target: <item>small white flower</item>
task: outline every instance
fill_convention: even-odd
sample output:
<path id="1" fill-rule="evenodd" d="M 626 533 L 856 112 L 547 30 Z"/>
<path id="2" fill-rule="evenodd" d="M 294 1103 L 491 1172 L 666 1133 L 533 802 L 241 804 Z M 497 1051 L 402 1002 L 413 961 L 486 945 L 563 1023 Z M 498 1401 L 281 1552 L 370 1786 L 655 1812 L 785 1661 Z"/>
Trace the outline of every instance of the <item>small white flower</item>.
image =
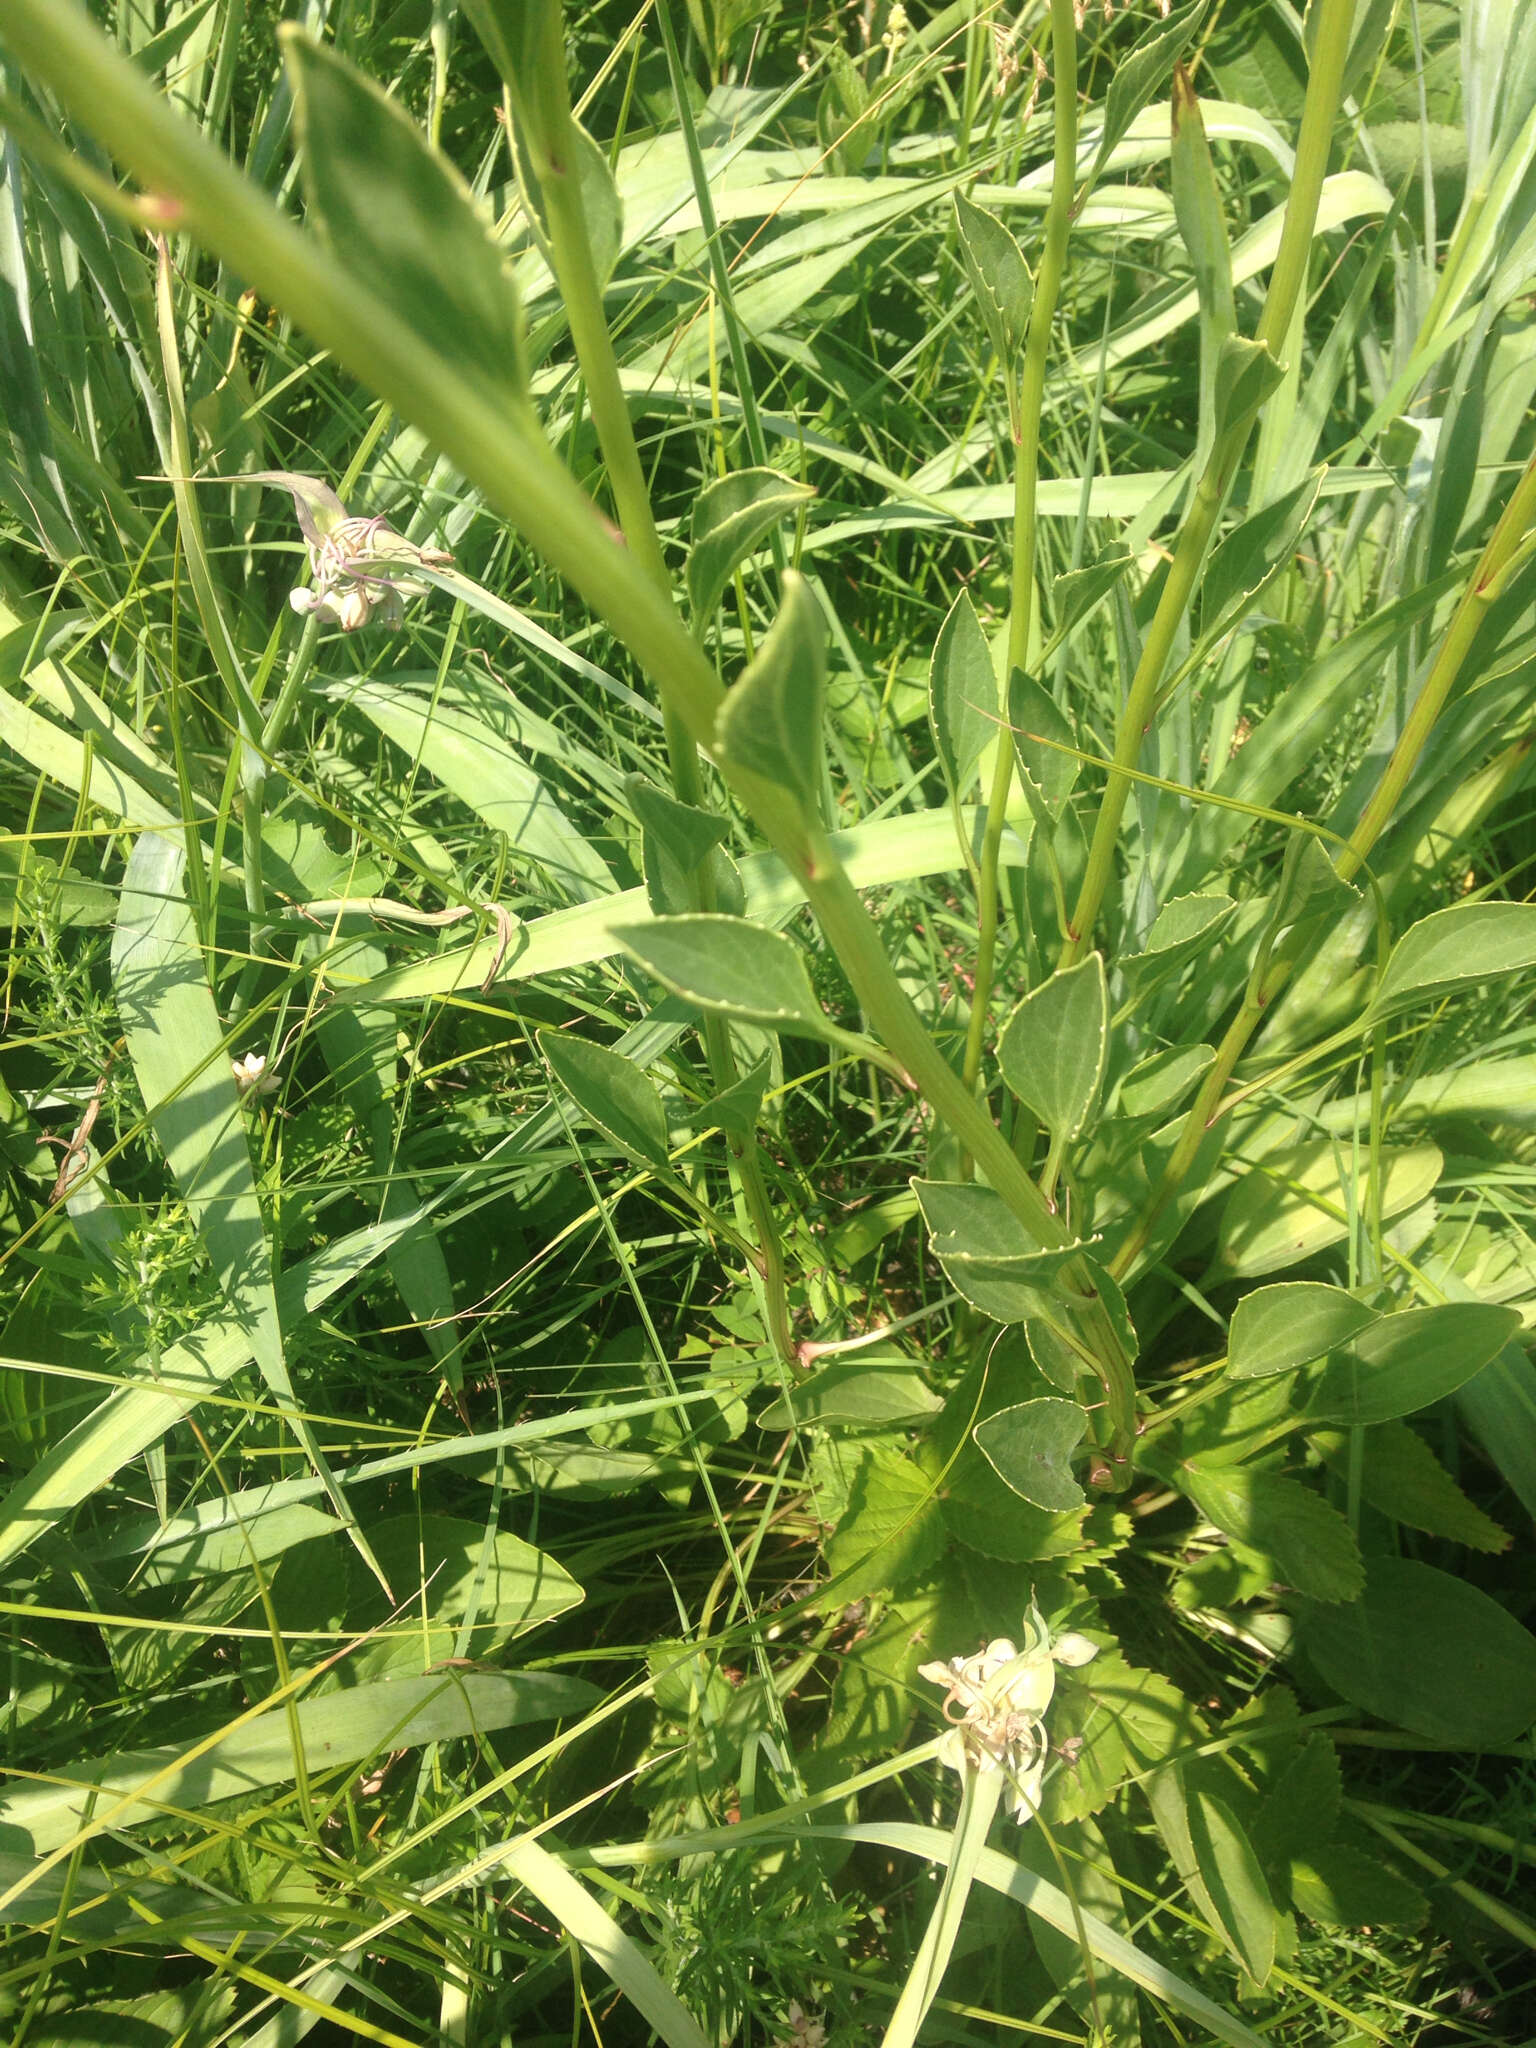
<path id="1" fill-rule="evenodd" d="M 792 2001 L 789 2006 L 787 2017 L 790 2034 L 789 2042 L 776 2044 L 776 2048 L 823 2048 L 826 2040 L 826 2028 L 822 2022 L 809 2016 L 797 2001 Z"/>
<path id="2" fill-rule="evenodd" d="M 288 604 L 298 615 L 336 624 L 348 634 L 374 620 L 394 631 L 404 622 L 403 598 L 423 594 L 431 587 L 419 570 L 447 568 L 453 558 L 445 551 L 419 546 L 393 530 L 385 517 L 352 517 L 330 486 L 300 473 L 281 471 L 248 472 L 246 479 L 281 486 L 292 495 L 314 580 L 313 587 L 290 590 Z"/>
<path id="3" fill-rule="evenodd" d="M 275 1093 L 281 1084 L 276 1070 L 268 1071 L 267 1059 L 262 1054 L 250 1053 L 231 1061 L 231 1069 L 240 1097 L 263 1096 Z"/>
<path id="4" fill-rule="evenodd" d="M 1096 1655 L 1096 1646 L 1078 1634 L 1065 1634 L 1054 1643 L 1037 1609 L 1026 1619 L 1027 1642 L 1022 1652 L 1010 1638 L 993 1639 L 979 1654 L 919 1666 L 919 1675 L 947 1688 L 943 1712 L 952 1725 L 939 1747 L 939 1760 L 957 1772 L 1005 1769 L 1009 1775 L 1006 1806 L 1024 1822 L 1038 1811 L 1048 1748 L 1043 1722 L 1054 1692 L 1056 1663 L 1080 1667 Z"/>

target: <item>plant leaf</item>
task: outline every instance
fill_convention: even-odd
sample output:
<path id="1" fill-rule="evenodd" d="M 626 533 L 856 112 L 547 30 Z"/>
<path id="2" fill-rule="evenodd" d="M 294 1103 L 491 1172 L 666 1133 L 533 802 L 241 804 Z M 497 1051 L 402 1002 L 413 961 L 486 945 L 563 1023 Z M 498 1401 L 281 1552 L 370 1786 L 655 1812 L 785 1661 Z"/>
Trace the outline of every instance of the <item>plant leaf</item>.
<path id="1" fill-rule="evenodd" d="M 1236 1276 L 1253 1277 L 1295 1264 L 1348 1237 L 1350 1226 L 1348 1206 L 1354 1184 L 1350 1160 L 1329 1140 L 1308 1140 L 1288 1154 L 1273 1154 L 1252 1168 L 1225 1201 L 1218 1231 L 1218 1253 L 1223 1268 Z M 1423 1145 L 1399 1149 L 1382 1148 L 1374 1163 L 1381 1180 L 1382 1215 L 1388 1223 L 1416 1208 L 1438 1183 L 1444 1161 L 1436 1146 Z"/>
<path id="2" fill-rule="evenodd" d="M 1079 1132 L 1097 1104 L 1107 1059 L 1109 1007 L 1102 956 L 1096 951 L 1074 966 L 1056 974 L 1021 1000 L 1004 1028 L 997 1051 L 1003 1075 L 1014 1094 L 1057 1139 L 1070 1139 Z"/>
<path id="3" fill-rule="evenodd" d="M 1460 1748 L 1476 1749 L 1516 1742 L 1536 1718 L 1536 1639 L 1488 1594 L 1458 1578 L 1411 1560 L 1380 1556 L 1366 1561 L 1366 1588 L 1358 1602 L 1305 1607 L 1301 1642 L 1326 1682 L 1344 1698 L 1390 1724 Z"/>
<path id="4" fill-rule="evenodd" d="M 1052 602 L 1055 621 L 1052 640 L 1064 640 L 1110 594 L 1131 567 L 1135 555 L 1125 542 L 1112 542 L 1093 561 L 1080 569 L 1066 571 L 1057 576 L 1052 585 Z"/>
<path id="5" fill-rule="evenodd" d="M 1372 1018 L 1497 977 L 1525 971 L 1536 965 L 1536 905 L 1493 902 L 1457 905 L 1430 914 L 1413 925 L 1395 945 L 1371 1005 Z"/>
<path id="6" fill-rule="evenodd" d="M 660 1094 L 647 1075 L 630 1059 L 610 1048 L 546 1026 L 537 1032 L 538 1043 L 551 1068 L 584 1116 L 610 1137 L 627 1158 L 664 1172 L 669 1169 L 668 1125 Z"/>
<path id="7" fill-rule="evenodd" d="M 975 1427 L 974 1440 L 1005 1483 L 1024 1499 L 1052 1513 L 1070 1512 L 1084 1505 L 1087 1496 L 1070 1473 L 1070 1457 L 1088 1429 L 1088 1416 L 1077 1402 L 1044 1397 L 997 1411 Z"/>
<path id="8" fill-rule="evenodd" d="M 929 706 L 931 726 L 944 777 L 953 802 L 961 803 L 972 788 L 982 756 L 999 733 L 997 684 L 991 651 L 968 593 L 962 589 L 943 622 L 934 644 L 929 677 Z"/>
<path id="9" fill-rule="evenodd" d="M 1224 536 L 1212 555 L 1201 584 L 1201 640 L 1219 638 L 1234 628 L 1251 609 L 1266 588 L 1294 561 L 1296 549 L 1315 506 L 1327 470 L 1320 465 L 1295 487 L 1251 514 Z"/>
<path id="10" fill-rule="evenodd" d="M 1233 1541 L 1274 1561 L 1279 1577 L 1300 1592 L 1325 1603 L 1356 1598 L 1365 1581 L 1359 1545 L 1346 1519 L 1316 1492 L 1294 1479 L 1248 1465 L 1204 1465 L 1191 1459 L 1183 1467 L 1178 1481 L 1206 1518 Z"/>
<path id="11" fill-rule="evenodd" d="M 786 572 L 779 614 L 742 677 L 727 694 L 716 723 L 716 754 L 721 763 L 789 791 L 798 799 L 806 819 L 818 817 L 823 751 L 826 620 L 810 585 L 800 576 Z"/>
<path id="12" fill-rule="evenodd" d="M 958 190 L 953 196 L 961 256 L 994 352 L 1005 369 L 1010 369 L 1025 344 L 1033 298 L 1033 282 L 1021 252 L 1010 230 L 993 214 L 980 208 Z"/>
<path id="13" fill-rule="evenodd" d="M 1049 1314 L 1048 1292 L 1061 1265 L 1085 1254 L 1082 1241 L 1052 1248 L 1032 1240 L 1019 1219 L 995 1191 L 980 1184 L 914 1179 L 912 1183 L 930 1232 L 934 1253 L 953 1284 L 981 1312 L 1006 1325 Z"/>
<path id="14" fill-rule="evenodd" d="M 1156 915 L 1139 953 L 1128 955 L 1119 962 L 1120 969 L 1137 992 L 1143 994 L 1216 943 L 1218 936 L 1237 911 L 1237 904 L 1230 898 L 1205 893 L 1171 898 Z"/>
<path id="15" fill-rule="evenodd" d="M 1009 722 L 1015 754 L 1028 796 L 1037 796 L 1048 819 L 1055 819 L 1079 778 L 1080 764 L 1072 750 L 1077 743 L 1073 729 L 1049 693 L 1036 680 L 1020 669 L 1010 676 L 1008 699 Z"/>
<path id="16" fill-rule="evenodd" d="M 1277 1917 L 1257 1856 L 1227 1802 L 1201 1787 L 1186 1785 L 1182 1771 L 1176 1766 L 1154 1771 L 1145 1782 L 1147 1798 L 1159 1830 L 1183 1881 L 1214 1933 L 1252 1979 L 1262 1985 L 1274 1965 Z"/>
<path id="17" fill-rule="evenodd" d="M 1217 433 L 1231 430 L 1251 420 L 1283 380 L 1283 368 L 1264 343 L 1232 334 L 1223 340 L 1217 362 L 1215 386 L 1215 410 Z"/>
<path id="18" fill-rule="evenodd" d="M 514 284 L 462 178 L 391 97 L 335 50 L 287 23 L 278 31 L 292 87 L 309 215 L 339 260 L 388 297 L 415 332 L 494 400 L 518 402 L 526 395 L 521 312 Z"/>
<path id="19" fill-rule="evenodd" d="M 1122 1115 L 1136 1117 L 1164 1114 L 1189 1093 L 1215 1060 L 1214 1049 L 1207 1044 L 1168 1047 L 1137 1064 L 1121 1083 L 1117 1107 Z"/>
<path id="20" fill-rule="evenodd" d="M 613 935 L 622 948 L 668 989 L 699 1008 L 812 1038 L 827 1038 L 831 1028 L 816 999 L 801 950 L 790 938 L 743 919 L 707 912 L 655 918 L 647 924 L 614 927 Z"/>
<path id="21" fill-rule="evenodd" d="M 1194 4 L 1178 11 L 1150 31 L 1140 34 L 1115 63 L 1106 94 L 1098 146 L 1085 189 L 1090 190 L 1097 183 L 1113 150 L 1126 135 L 1137 114 L 1162 91 L 1175 63 L 1182 57 L 1208 9 L 1209 0 L 1194 0 Z"/>
<path id="22" fill-rule="evenodd" d="M 695 502 L 692 521 L 692 542 L 685 575 L 695 622 L 709 620 L 737 569 L 779 523 L 816 495 L 813 489 L 769 468 L 752 468 L 722 477 L 707 487 Z"/>
<path id="23" fill-rule="evenodd" d="M 1341 1811 L 1342 1779 L 1335 1745 L 1322 1733 L 1307 1735 L 1275 1776 L 1274 1782 L 1250 1831 L 1250 1838 L 1265 1872 L 1279 1879 L 1286 1877 L 1292 1858 L 1314 1851 L 1333 1834 Z"/>
<path id="24" fill-rule="evenodd" d="M 759 1419 L 763 1428 L 778 1429 L 814 1424 L 886 1429 L 924 1422 L 942 1410 L 944 1403 L 923 1381 L 916 1362 L 893 1350 L 875 1347 L 853 1358 L 831 1362 L 794 1385 L 787 1397 L 782 1395 Z"/>
<path id="25" fill-rule="evenodd" d="M 1316 1841 L 1297 1857 L 1290 1866 L 1290 1890 L 1295 1907 L 1309 1918 L 1327 1925 L 1363 1927 L 1380 1926 L 1419 1926 L 1428 1915 L 1428 1902 L 1422 1892 L 1376 1856 L 1342 1841 Z"/>
<path id="26" fill-rule="evenodd" d="M 166 1807 L 200 1810 L 221 1799 L 264 1793 L 295 1778 L 295 1720 L 309 1771 L 318 1774 L 399 1749 L 581 1712 L 599 1697 L 586 1681 L 548 1672 L 482 1673 L 456 1672 L 373 1683 L 299 1702 L 291 1715 L 277 1708 L 235 1728 L 183 1762 L 176 1747 L 79 1761 L 55 1783 L 23 1787 L 0 1800 L 0 1827 L 24 1830 L 38 1855 L 53 1850 L 77 1833 L 164 1823 Z"/>
<path id="27" fill-rule="evenodd" d="M 1360 1476 L 1361 1497 L 1378 1510 L 1407 1526 L 1483 1552 L 1498 1553 L 1510 1547 L 1510 1534 L 1487 1516 L 1462 1490 L 1425 1441 L 1405 1422 L 1392 1420 L 1364 1430 Z M 1309 1441 L 1339 1477 L 1347 1477 L 1350 1467 L 1349 1437 L 1341 1430 L 1309 1431 Z"/>
<path id="28" fill-rule="evenodd" d="M 350 1537 L 381 1583 L 386 1585 L 350 1505 L 337 1486 L 314 1429 L 298 1405 L 287 1361 L 274 1287 L 273 1268 L 241 1108 L 190 905 L 183 891 L 186 843 L 150 831 L 136 839 L 125 875 L 111 957 L 113 983 L 128 1051 L 153 1128 L 236 1316 L 247 1325 L 252 1354 L 273 1397 L 323 1482 Z"/>
<path id="29" fill-rule="evenodd" d="M 1495 1357 L 1521 1324 L 1517 1309 L 1484 1303 L 1458 1302 L 1401 1311 L 1381 1318 L 1355 1336 L 1344 1351 L 1331 1358 L 1306 1404 L 1309 1419 L 1371 1425 L 1410 1414 L 1459 1389 Z"/>
<path id="30" fill-rule="evenodd" d="M 1260 1379 L 1294 1369 L 1334 1351 L 1376 1320 L 1378 1314 L 1341 1289 L 1323 1283 L 1303 1281 L 1278 1283 L 1250 1291 L 1235 1307 L 1228 1330 L 1228 1375 L 1234 1379 Z"/>

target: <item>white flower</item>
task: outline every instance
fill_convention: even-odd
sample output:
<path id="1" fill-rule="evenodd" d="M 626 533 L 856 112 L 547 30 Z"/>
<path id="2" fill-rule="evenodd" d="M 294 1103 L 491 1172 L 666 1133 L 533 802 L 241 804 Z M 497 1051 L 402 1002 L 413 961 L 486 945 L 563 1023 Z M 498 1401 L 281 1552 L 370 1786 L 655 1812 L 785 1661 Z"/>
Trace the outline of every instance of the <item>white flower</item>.
<path id="1" fill-rule="evenodd" d="M 244 1099 L 252 1095 L 263 1096 L 275 1093 L 281 1084 L 280 1078 L 275 1070 L 269 1072 L 265 1056 L 253 1052 L 231 1061 L 231 1069 L 240 1097 Z"/>
<path id="2" fill-rule="evenodd" d="M 318 479 L 287 471 L 249 472 L 244 480 L 268 483 L 287 489 L 292 495 L 314 580 L 312 588 L 299 587 L 289 592 L 289 605 L 297 614 L 336 624 L 345 632 L 352 632 L 374 620 L 395 631 L 403 622 L 403 598 L 424 594 L 431 586 L 418 572 L 422 569 L 441 569 L 453 562 L 450 553 L 417 545 L 393 530 L 385 517 L 352 517 L 333 490 Z"/>
<path id="3" fill-rule="evenodd" d="M 778 2043 L 776 2048 L 823 2048 L 826 2040 L 826 2027 L 820 2020 L 811 2018 L 796 2000 L 789 2004 L 787 2017 L 791 2037 L 789 2043 Z"/>
<path id="4" fill-rule="evenodd" d="M 1037 1609 L 1026 1619 L 1027 1642 L 1022 1652 L 1010 1638 L 993 1639 L 979 1654 L 919 1666 L 919 1675 L 947 1688 L 944 1711 L 952 1726 L 939 1745 L 939 1760 L 957 1772 L 1005 1769 L 1009 1774 L 1006 1806 L 1024 1822 L 1038 1810 L 1048 1747 L 1043 1721 L 1054 1692 L 1056 1663 L 1079 1667 L 1096 1655 L 1096 1646 L 1077 1634 L 1065 1633 L 1054 1643 Z"/>

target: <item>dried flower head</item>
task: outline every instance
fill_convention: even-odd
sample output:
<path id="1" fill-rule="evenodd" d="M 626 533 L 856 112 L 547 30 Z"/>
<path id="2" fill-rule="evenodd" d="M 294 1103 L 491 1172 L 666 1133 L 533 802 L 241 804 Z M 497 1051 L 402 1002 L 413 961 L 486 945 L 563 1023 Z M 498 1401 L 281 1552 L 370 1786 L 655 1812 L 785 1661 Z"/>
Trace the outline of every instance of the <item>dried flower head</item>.
<path id="1" fill-rule="evenodd" d="M 290 491 L 308 555 L 314 584 L 290 591 L 289 604 L 296 613 L 335 623 L 348 633 L 374 620 L 394 631 L 403 624 L 403 599 L 427 593 L 431 586 L 417 571 L 447 567 L 453 558 L 445 551 L 417 546 L 392 529 L 384 516 L 351 517 L 335 492 L 320 480 L 292 471 L 253 472 L 241 480 L 269 483 Z"/>
<path id="2" fill-rule="evenodd" d="M 1096 1646 L 1077 1634 L 1064 1634 L 1054 1642 L 1038 1610 L 1033 1608 L 1025 1623 L 1026 1643 L 1022 1650 L 1009 1638 L 994 1639 L 977 1655 L 919 1666 L 919 1675 L 947 1688 L 943 1711 L 952 1725 L 938 1752 L 941 1761 L 958 1772 L 1004 1769 L 1009 1773 L 1007 1808 L 1024 1822 L 1038 1810 L 1048 1747 L 1043 1721 L 1055 1689 L 1055 1665 L 1080 1666 L 1096 1655 Z"/>

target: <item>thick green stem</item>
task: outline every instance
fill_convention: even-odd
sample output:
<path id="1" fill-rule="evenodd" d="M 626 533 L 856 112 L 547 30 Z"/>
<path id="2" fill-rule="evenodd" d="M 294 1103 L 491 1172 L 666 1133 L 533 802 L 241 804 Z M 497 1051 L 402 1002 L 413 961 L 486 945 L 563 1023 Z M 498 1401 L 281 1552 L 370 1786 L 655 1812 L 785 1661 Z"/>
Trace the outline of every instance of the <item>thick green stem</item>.
<path id="1" fill-rule="evenodd" d="M 619 524 L 636 562 L 670 603 L 672 588 L 608 325 L 581 196 L 576 133 L 567 84 L 563 12 L 558 0 L 538 0 L 530 8 L 532 62 L 525 73 L 507 80 L 526 152 L 543 202 L 549 248 Z M 678 714 L 664 702 L 663 720 L 673 784 L 680 800 L 697 806 L 702 792 L 697 753 Z M 537 100 L 537 119 L 528 119 L 529 99 Z"/>
<path id="2" fill-rule="evenodd" d="M 1121 823 L 1144 738 L 1154 722 L 1159 691 L 1174 644 L 1196 588 L 1215 526 L 1254 426 L 1251 417 L 1217 434 L 1187 517 L 1117 725 L 1114 754 L 1094 828 L 1087 865 L 1060 964 L 1071 966 L 1089 945 L 1112 875 Z M 1333 139 L 1352 24 L 1355 0 L 1319 0 L 1317 32 L 1281 241 L 1255 338 L 1278 358 L 1304 290 L 1320 198 Z"/>
<path id="3" fill-rule="evenodd" d="M 1358 874 L 1390 820 L 1462 670 L 1467 655 L 1507 576 L 1526 555 L 1528 538 L 1536 528 L 1536 456 L 1532 457 L 1485 547 L 1379 781 L 1351 835 L 1334 860 L 1335 871 L 1346 882 Z M 1110 1270 L 1122 1279 L 1139 1258 L 1167 1206 L 1187 1177 L 1239 1060 L 1305 953 L 1306 941 L 1294 930 L 1279 944 L 1248 991 L 1243 1004 L 1224 1034 L 1149 1204 L 1118 1251 Z"/>
<path id="4" fill-rule="evenodd" d="M 1007 366 L 1010 417 L 1014 444 L 1014 518 L 1011 603 L 1005 684 L 1026 667 L 1034 601 L 1040 431 L 1050 339 L 1064 271 L 1076 179 L 1077 117 L 1077 51 L 1073 0 L 1051 0 L 1051 45 L 1054 70 L 1054 171 L 1018 392 L 1014 390 L 1012 365 Z M 1013 773 L 1013 743 L 1005 716 L 988 800 L 978 879 L 979 931 L 973 995 L 964 1062 L 964 1080 L 974 1090 L 978 1081 L 987 1028 L 1000 917 L 999 860 Z"/>

